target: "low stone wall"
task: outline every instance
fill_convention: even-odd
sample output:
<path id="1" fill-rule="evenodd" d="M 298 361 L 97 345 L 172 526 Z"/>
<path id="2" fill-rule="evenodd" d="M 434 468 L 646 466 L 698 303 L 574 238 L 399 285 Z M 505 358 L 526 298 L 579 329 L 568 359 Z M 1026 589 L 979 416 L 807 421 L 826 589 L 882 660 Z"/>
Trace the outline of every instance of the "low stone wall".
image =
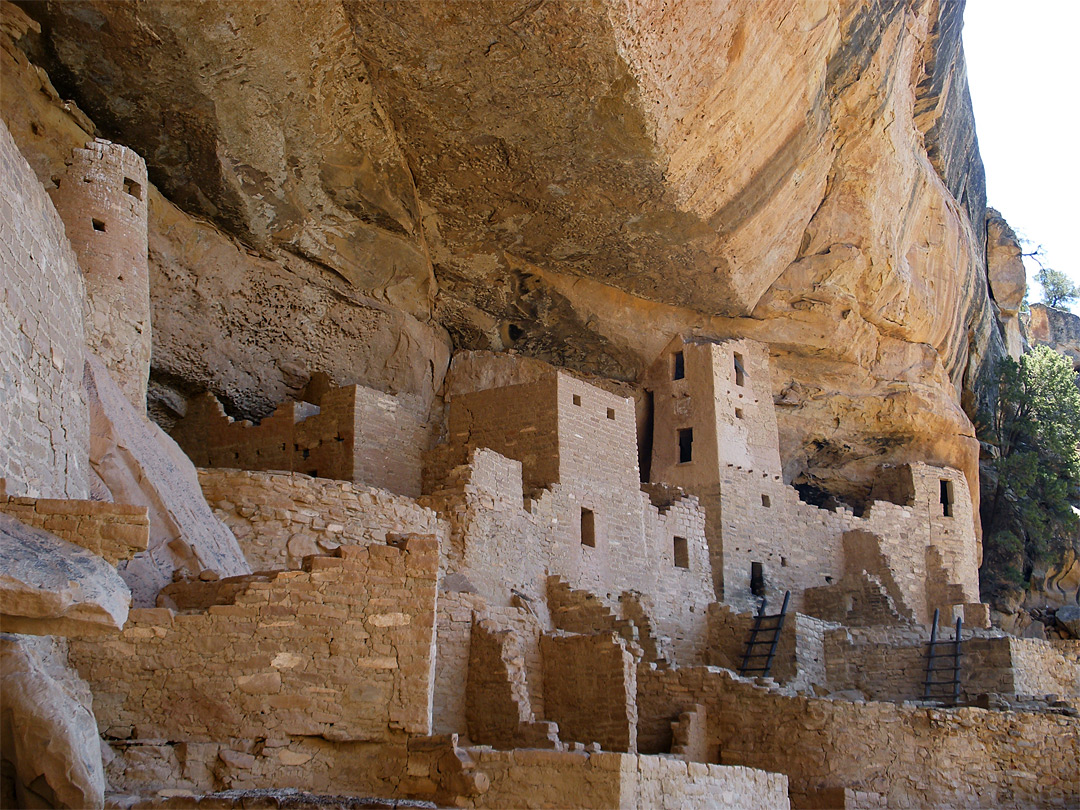
<path id="1" fill-rule="evenodd" d="M 728 767 L 685 762 L 677 759 L 616 753 L 554 752 L 524 749 L 515 751 L 472 750 L 478 771 L 488 777 L 490 784 L 486 792 L 473 798 L 467 806 L 478 808 L 619 808 L 623 810 L 709 810 L 720 807 L 730 810 L 778 810 L 789 807 L 785 776 L 742 767 Z"/>
<path id="2" fill-rule="evenodd" d="M 149 541 L 149 520 L 147 507 L 96 501 L 56 499 L 37 499 L 22 497 L 0 498 L 0 511 L 10 515 L 26 525 L 45 530 L 62 539 L 96 553 L 113 565 L 147 549 Z"/>
<path id="3" fill-rule="evenodd" d="M 1080 642 L 1055 642 L 1007 637 L 965 639 L 961 647 L 960 694 L 962 701 L 974 701 L 980 694 L 989 693 L 1020 696 L 1080 696 Z M 920 699 L 924 693 L 927 662 L 927 642 L 919 633 L 897 632 L 878 639 L 866 640 L 858 631 L 834 630 L 826 635 L 825 653 L 829 688 L 835 691 L 857 689 L 871 699 L 894 701 Z M 951 652 L 951 643 L 944 647 L 945 654 Z"/>
<path id="4" fill-rule="evenodd" d="M 1014 694 L 1041 696 L 1052 694 L 1071 697 L 1080 697 L 1080 640 L 1045 641 L 1037 639 L 1010 638 L 1009 643 L 1012 661 Z"/>
<path id="5" fill-rule="evenodd" d="M 317 734 L 335 740 L 394 741 L 409 733 L 430 734 L 437 565 L 436 539 L 413 536 L 399 546 L 342 547 L 339 557 L 312 557 L 303 570 L 238 578 L 247 584 L 226 604 L 212 605 L 204 611 L 176 614 L 164 608 L 133 610 L 119 639 L 93 643 L 72 640 L 70 659 L 94 692 L 94 711 L 100 728 L 107 739 L 215 741 Z M 217 591 L 222 583 L 207 583 Z"/>
<path id="6" fill-rule="evenodd" d="M 639 749 L 658 750 L 670 736 L 670 722 L 695 704 L 705 705 L 709 742 L 719 747 L 721 763 L 781 772 L 789 777 L 792 802 L 795 807 L 811 807 L 824 790 L 841 789 L 881 796 L 890 809 L 935 806 L 961 808 L 1072 806 L 1080 799 L 1080 719 L 1053 714 L 991 711 L 974 708 L 947 710 L 922 708 L 909 704 L 845 701 L 786 696 L 714 668 L 699 667 L 665 671 L 640 667 L 638 675 Z"/>
<path id="7" fill-rule="evenodd" d="M 357 484 L 294 473 L 257 472 L 214 468 L 199 470 L 199 479 L 206 499 L 216 514 L 235 534 L 248 561 L 254 570 L 298 570 L 304 556 L 329 552 L 341 545 L 365 545 L 385 542 L 388 534 L 425 534 L 445 536 L 444 526 L 432 510 L 420 506 L 410 498 Z"/>

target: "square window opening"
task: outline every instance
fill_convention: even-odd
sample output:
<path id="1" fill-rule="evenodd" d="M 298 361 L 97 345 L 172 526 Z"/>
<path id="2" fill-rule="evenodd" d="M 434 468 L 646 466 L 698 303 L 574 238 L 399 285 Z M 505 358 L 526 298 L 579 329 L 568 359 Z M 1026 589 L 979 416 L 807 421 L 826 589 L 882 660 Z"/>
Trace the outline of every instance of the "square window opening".
<path id="1" fill-rule="evenodd" d="M 673 380 L 685 379 L 685 361 L 683 351 L 673 353 Z"/>
<path id="2" fill-rule="evenodd" d="M 580 518 L 580 531 L 581 543 L 583 546 L 596 547 L 595 522 L 595 515 L 593 511 L 582 507 Z"/>
<path id="3" fill-rule="evenodd" d="M 686 537 L 674 536 L 673 541 L 674 563 L 675 567 L 689 569 L 688 542 Z"/>
<path id="4" fill-rule="evenodd" d="M 582 401 L 581 400 L 581 396 L 575 394 L 572 398 L 573 404 L 576 406 L 581 406 Z"/>
<path id="5" fill-rule="evenodd" d="M 743 410 L 739 408 L 735 408 L 735 418 L 740 420 L 743 419 Z"/>
<path id="6" fill-rule="evenodd" d="M 124 177 L 124 192 L 137 199 L 141 200 L 143 197 L 142 186 L 136 181 L 130 178 Z"/>
<path id="7" fill-rule="evenodd" d="M 610 420 L 615 420 L 616 416 L 615 409 L 613 408 L 607 408 L 607 418 Z"/>
<path id="8" fill-rule="evenodd" d="M 101 219 L 92 218 L 92 226 L 95 231 L 102 232 L 106 232 L 106 227 L 104 221 L 100 220 Z"/>
<path id="9" fill-rule="evenodd" d="M 770 496 L 766 494 L 761 494 L 761 500 L 762 506 L 766 508 L 771 508 L 771 500 Z"/>
<path id="10" fill-rule="evenodd" d="M 781 567 L 788 567 L 788 560 L 785 556 L 781 556 Z"/>
<path id="11" fill-rule="evenodd" d="M 693 429 L 691 428 L 678 429 L 679 463 L 684 463 L 692 461 Z"/>
<path id="12" fill-rule="evenodd" d="M 738 386 L 745 386 L 745 375 L 743 357 L 741 354 L 736 352 L 737 353 L 733 353 L 733 361 L 735 376 L 735 384 Z"/>

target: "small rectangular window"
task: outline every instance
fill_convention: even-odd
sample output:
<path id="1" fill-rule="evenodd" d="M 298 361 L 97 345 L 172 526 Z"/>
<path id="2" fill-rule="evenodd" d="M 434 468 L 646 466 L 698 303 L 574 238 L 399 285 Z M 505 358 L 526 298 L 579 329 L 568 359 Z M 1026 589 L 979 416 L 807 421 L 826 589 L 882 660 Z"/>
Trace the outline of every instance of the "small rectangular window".
<path id="1" fill-rule="evenodd" d="M 761 502 L 763 507 L 770 508 L 771 506 L 771 500 L 770 496 L 766 494 L 761 494 Z"/>
<path id="2" fill-rule="evenodd" d="M 685 366 L 684 353 L 680 351 L 675 353 L 674 354 L 673 380 L 677 380 L 685 378 Z"/>
<path id="3" fill-rule="evenodd" d="M 942 511 L 942 516 L 949 517 L 953 517 L 953 497 L 952 482 L 943 478 L 940 482 L 940 500 Z"/>
<path id="4" fill-rule="evenodd" d="M 582 507 L 580 519 L 580 530 L 581 544 L 585 546 L 595 547 L 596 543 L 595 532 L 595 516 L 593 511 Z"/>
<path id="5" fill-rule="evenodd" d="M 576 407 L 581 405 L 581 399 L 580 395 L 579 395 L 574 394 L 572 398 L 573 403 Z"/>
<path id="6" fill-rule="evenodd" d="M 92 217 L 92 225 L 94 230 L 100 232 L 105 232 L 106 228 L 105 223 L 101 220 Z"/>
<path id="7" fill-rule="evenodd" d="M 681 463 L 691 462 L 692 458 L 693 431 L 692 428 L 678 429 L 679 461 Z"/>
<path id="8" fill-rule="evenodd" d="M 734 363 L 735 383 L 738 386 L 743 386 L 745 383 L 745 374 L 743 364 L 743 356 L 739 353 L 735 352 L 733 356 Z"/>
<path id="9" fill-rule="evenodd" d="M 735 408 L 735 418 L 740 420 L 743 419 L 744 413 L 743 415 L 743 410 L 739 408 Z"/>
<path id="10" fill-rule="evenodd" d="M 751 593 L 755 596 L 765 596 L 765 587 L 763 565 L 761 562 L 751 562 L 751 580 L 750 585 Z"/>
<path id="11" fill-rule="evenodd" d="M 142 199 L 142 188 L 140 184 L 130 178 L 124 177 L 124 191 L 129 195 L 137 199 Z"/>
<path id="12" fill-rule="evenodd" d="M 675 567 L 689 569 L 688 546 L 686 537 L 675 536 L 673 539 L 674 563 Z"/>
<path id="13" fill-rule="evenodd" d="M 616 420 L 616 414 L 615 409 L 611 408 L 607 408 L 607 418 L 610 420 Z"/>

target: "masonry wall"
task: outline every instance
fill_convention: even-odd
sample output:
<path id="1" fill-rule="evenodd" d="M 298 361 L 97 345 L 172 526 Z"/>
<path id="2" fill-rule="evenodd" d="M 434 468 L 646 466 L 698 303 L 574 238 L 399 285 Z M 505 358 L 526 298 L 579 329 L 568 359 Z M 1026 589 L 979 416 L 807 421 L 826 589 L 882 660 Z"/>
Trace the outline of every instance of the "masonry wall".
<path id="1" fill-rule="evenodd" d="M 643 669 L 638 672 L 639 746 L 644 752 L 661 748 L 670 741 L 670 722 L 694 703 L 706 705 L 710 741 L 719 748 L 721 761 L 787 774 L 793 806 L 807 806 L 828 788 L 844 788 L 878 797 L 889 808 L 939 806 L 980 808 L 1006 806 L 1043 807 L 1067 806 L 1080 798 L 1080 775 L 1074 765 L 1080 756 L 1080 720 L 1062 715 L 993 711 L 971 708 L 940 710 L 888 703 L 862 703 L 787 696 L 737 680 L 722 671 L 698 667 L 664 671 Z"/>
<path id="2" fill-rule="evenodd" d="M 467 730 L 467 684 L 473 623 L 478 620 L 485 620 L 514 633 L 516 642 L 522 654 L 526 685 L 533 714 L 543 719 L 545 711 L 543 673 L 540 651 L 540 639 L 543 629 L 536 617 L 524 608 L 491 606 L 478 594 L 443 590 L 439 595 L 437 615 L 437 652 L 433 704 L 433 729 L 436 734 L 465 734 Z"/>
<path id="3" fill-rule="evenodd" d="M 86 278 L 86 335 L 88 348 L 101 358 L 125 394 L 140 412 L 145 412 L 151 350 L 149 279 L 147 247 L 147 180 L 145 163 L 136 153 L 126 147 L 98 138 L 73 152 L 66 173 L 51 194 Z"/>
<path id="4" fill-rule="evenodd" d="M 305 402 L 285 402 L 257 425 L 229 418 L 220 403 L 209 393 L 192 400 L 187 413 L 173 428 L 172 435 L 197 466 L 298 472 L 317 477 L 349 481 L 412 497 L 421 494 L 421 456 L 427 448 L 430 430 L 421 400 L 407 395 L 393 396 L 359 385 L 319 390 L 316 404 Z"/>
<path id="5" fill-rule="evenodd" d="M 84 284 L 76 257 L 65 234 L 64 225 L 44 189 L 14 143 L 5 125 L 0 127 L 0 402 L 0 479 L 5 479 L 7 494 L 54 498 L 86 498 L 88 494 L 89 421 L 82 386 L 84 342 L 83 306 Z"/>
<path id="6" fill-rule="evenodd" d="M 94 691 L 94 711 L 101 731 L 107 738 L 163 740 L 218 741 L 317 734 L 335 740 L 395 741 L 407 733 L 430 734 L 436 598 L 437 551 L 435 538 L 412 537 L 400 546 L 341 547 L 341 557 L 312 557 L 304 570 L 245 577 L 246 586 L 228 602 L 185 614 L 160 608 L 133 610 L 119 638 L 96 643 L 72 642 L 70 660 Z"/>
<path id="7" fill-rule="evenodd" d="M 39 499 L 12 496 L 5 499 L 0 496 L 0 512 L 8 514 L 26 525 L 45 530 L 66 541 L 87 549 L 102 557 L 113 565 L 147 549 L 149 541 L 149 520 L 147 507 L 87 500 Z"/>
<path id="8" fill-rule="evenodd" d="M 559 481 L 560 450 L 557 423 L 558 418 L 557 377 L 552 375 L 536 382 L 475 392 L 454 397 L 451 402 L 447 423 L 447 444 L 457 452 L 450 466 L 465 463 L 473 448 L 488 448 L 504 456 L 521 461 L 524 486 L 530 490 L 548 486 Z"/>
<path id="9" fill-rule="evenodd" d="M 769 810 L 788 807 L 786 778 L 751 769 L 691 764 L 678 760 L 615 753 L 555 752 L 532 750 L 476 752 L 477 767 L 490 781 L 489 790 L 469 803 L 470 807 L 569 808 L 620 808 L 624 810 L 708 810 L 719 807 L 735 810 Z"/>
<path id="10" fill-rule="evenodd" d="M 603 750 L 636 753 L 637 742 L 636 674 L 634 660 L 624 641 L 613 633 L 591 635 L 544 635 L 540 641 L 544 672 L 545 717 L 559 724 L 559 737 L 564 742 L 599 743 Z"/>
<path id="11" fill-rule="evenodd" d="M 299 569 L 305 556 L 331 552 L 342 545 L 384 544 L 389 535 L 417 533 L 446 537 L 446 526 L 432 510 L 422 507 L 411 499 L 382 490 L 342 481 L 311 477 L 296 473 L 259 472 L 223 469 L 201 469 L 199 473 L 200 485 L 209 505 L 237 538 L 248 562 L 254 570 Z"/>
<path id="12" fill-rule="evenodd" d="M 491 605 L 510 606 L 516 592 L 530 599 L 542 613 L 546 595 L 545 583 L 549 572 L 564 578 L 570 587 L 599 595 L 614 613 L 622 612 L 620 597 L 631 590 L 652 623 L 651 632 L 665 639 L 665 651 L 684 662 L 700 661 L 704 653 L 707 607 L 711 600 L 710 575 L 701 511 L 694 500 L 676 495 L 657 509 L 633 482 L 632 498 L 621 501 L 613 494 L 618 487 L 598 475 L 601 485 L 580 483 L 579 472 L 565 483 L 554 484 L 522 500 L 521 464 L 487 449 L 473 449 L 466 464 L 454 469 L 436 490 L 420 501 L 449 519 L 451 541 L 441 546 L 443 570 L 460 573 Z M 594 507 L 595 546 L 584 544 L 580 534 L 583 497 Z M 685 568 L 676 565 L 674 537 L 685 540 Z M 626 527 L 633 523 L 638 527 L 633 534 Z M 606 458 L 598 451 L 598 464 Z"/>

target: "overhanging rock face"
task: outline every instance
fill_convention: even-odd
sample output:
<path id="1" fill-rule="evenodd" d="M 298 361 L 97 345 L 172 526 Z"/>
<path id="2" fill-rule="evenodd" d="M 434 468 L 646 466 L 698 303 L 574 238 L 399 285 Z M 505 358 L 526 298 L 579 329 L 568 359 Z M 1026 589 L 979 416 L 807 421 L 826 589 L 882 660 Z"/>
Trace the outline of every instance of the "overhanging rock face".
<path id="1" fill-rule="evenodd" d="M 292 6 L 230 2 L 196 10 L 184 4 L 57 3 L 32 9 L 77 101 L 118 140 L 147 156 L 150 177 L 174 202 L 259 250 L 261 265 L 244 254 L 219 263 L 188 249 L 155 253 L 155 231 L 165 228 L 174 242 L 195 228 L 183 215 L 151 222 L 151 276 L 170 291 L 154 297 L 155 363 L 165 379 L 210 386 L 242 416 L 263 416 L 273 407 L 256 389 L 267 379 L 281 395 L 299 369 L 277 345 L 280 331 L 322 336 L 324 305 L 309 307 L 316 290 L 371 297 L 387 312 L 444 326 L 458 348 L 515 349 L 562 365 L 633 380 L 675 333 L 691 329 L 766 341 L 774 354 L 773 395 L 787 394 L 779 425 L 785 478 L 865 498 L 874 466 L 918 460 L 963 469 L 974 485 L 978 447 L 961 404 L 974 402 L 979 378 L 1002 351 L 986 286 L 982 174 L 963 74 L 959 4 L 731 4 L 669 6 L 609 0 L 595 3 L 324 3 L 317 16 Z M 388 383 L 425 397 L 445 366 L 445 348 L 402 321 L 386 327 L 401 336 L 394 351 L 424 373 L 377 368 L 362 348 L 365 379 L 346 380 L 348 363 L 311 355 L 304 362 L 332 364 L 336 382 Z M 238 315 L 223 334 L 215 309 L 254 290 L 275 301 L 262 319 Z M 357 315 L 333 318 L 342 341 L 358 341 Z M 215 306 L 186 307 L 182 324 L 171 309 L 210 294 Z M 199 354 L 211 333 L 214 352 Z"/>
<path id="2" fill-rule="evenodd" d="M 8 515 L 0 513 L 0 616 L 3 631 L 41 635 L 97 635 L 120 630 L 126 621 L 131 597 L 130 591 L 113 566 L 94 553 L 62 540 L 45 531 L 26 526 Z"/>

